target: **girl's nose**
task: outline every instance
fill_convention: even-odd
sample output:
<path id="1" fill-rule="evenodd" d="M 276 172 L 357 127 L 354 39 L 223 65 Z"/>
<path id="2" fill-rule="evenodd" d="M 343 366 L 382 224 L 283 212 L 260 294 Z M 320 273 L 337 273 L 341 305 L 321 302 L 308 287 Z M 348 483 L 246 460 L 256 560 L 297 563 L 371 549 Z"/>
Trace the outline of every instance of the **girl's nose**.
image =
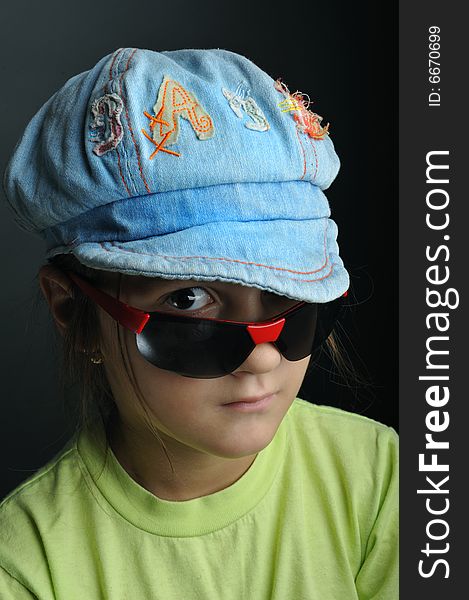
<path id="1" fill-rule="evenodd" d="M 256 374 L 267 373 L 277 368 L 280 364 L 282 360 L 282 355 L 273 343 L 261 343 L 256 345 L 252 352 L 246 359 L 231 375 L 236 375 L 245 372 L 254 373 Z"/>

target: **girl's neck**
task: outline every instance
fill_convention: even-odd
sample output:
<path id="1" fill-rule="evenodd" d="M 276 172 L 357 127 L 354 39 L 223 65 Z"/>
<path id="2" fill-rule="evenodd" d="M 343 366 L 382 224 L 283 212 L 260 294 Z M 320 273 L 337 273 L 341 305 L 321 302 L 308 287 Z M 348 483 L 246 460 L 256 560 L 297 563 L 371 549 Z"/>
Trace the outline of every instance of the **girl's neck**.
<path id="1" fill-rule="evenodd" d="M 252 466 L 257 454 L 234 459 L 220 457 L 194 450 L 189 459 L 186 451 L 183 455 L 176 450 L 182 445 L 158 432 L 163 439 L 174 468 L 174 473 L 161 445 L 156 439 L 149 442 L 133 430 L 122 425 L 121 420 L 111 420 L 109 427 L 109 442 L 116 459 L 132 479 L 145 489 L 160 499 L 171 501 L 183 501 L 209 495 L 225 489 L 237 481 Z"/>

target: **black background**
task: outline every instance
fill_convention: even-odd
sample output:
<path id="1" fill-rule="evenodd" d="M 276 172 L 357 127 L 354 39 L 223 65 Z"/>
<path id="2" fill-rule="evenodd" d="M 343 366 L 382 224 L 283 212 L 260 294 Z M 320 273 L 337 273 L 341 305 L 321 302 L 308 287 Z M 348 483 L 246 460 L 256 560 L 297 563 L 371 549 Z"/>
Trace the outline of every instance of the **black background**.
<path id="1" fill-rule="evenodd" d="M 398 199 L 397 194 L 397 3 L 343 1 L 316 3 L 233 2 L 180 0 L 176 3 L 138 0 L 130 3 L 77 1 L 2 3 L 0 10 L 1 127 L 0 166 L 2 172 L 9 156 L 25 125 L 39 108 L 68 78 L 93 66 L 100 58 L 121 46 L 166 50 L 181 48 L 225 48 L 247 56 L 274 78 L 281 77 L 291 89 L 308 93 L 314 102 L 313 110 L 324 117 L 342 164 L 338 177 L 326 193 L 339 231 L 340 253 L 351 276 L 351 304 L 341 328 L 344 344 L 356 368 L 368 378 L 369 386 L 351 389 L 329 372 L 330 366 L 326 361 L 308 375 L 298 396 L 319 404 L 328 404 L 365 415 L 397 428 Z M 36 274 L 44 258 L 44 242 L 16 228 L 3 202 L 0 206 L 2 283 L 0 320 L 1 344 L 0 498 L 29 476 L 65 445 L 74 424 L 63 405 L 57 381 L 57 360 L 52 325 L 44 303 L 34 306 L 38 288 Z"/>

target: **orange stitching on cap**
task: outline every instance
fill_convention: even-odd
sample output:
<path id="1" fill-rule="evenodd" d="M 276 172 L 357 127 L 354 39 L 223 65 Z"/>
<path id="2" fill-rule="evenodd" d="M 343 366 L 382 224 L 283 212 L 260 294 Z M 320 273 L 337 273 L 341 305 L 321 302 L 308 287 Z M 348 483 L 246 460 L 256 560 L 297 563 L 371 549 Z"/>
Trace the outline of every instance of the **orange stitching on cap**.
<path id="1" fill-rule="evenodd" d="M 324 232 L 324 248 L 325 262 L 319 269 L 303 272 L 290 269 L 272 266 L 258 263 L 242 261 L 237 259 L 222 257 L 192 256 L 175 256 L 159 254 L 151 254 L 123 248 L 115 242 L 109 242 L 112 246 L 118 248 L 121 252 L 134 253 L 150 256 L 159 256 L 165 258 L 190 259 L 221 260 L 219 261 L 234 262 L 249 265 L 258 266 L 274 270 L 284 271 L 299 274 L 309 274 L 316 273 L 323 270 L 328 263 L 328 258 L 326 250 L 326 245 L 328 222 L 326 221 Z M 103 245 L 103 241 L 99 244 L 106 250 Z"/>
<path id="2" fill-rule="evenodd" d="M 178 119 L 182 117 L 190 121 L 191 125 L 199 139 L 207 139 L 213 136 L 213 123 L 211 118 L 196 99 L 180 84 L 165 75 L 159 90 L 157 101 L 154 107 L 154 117 L 144 110 L 144 115 L 150 120 L 149 127 L 152 137 L 143 129 L 141 130 L 145 137 L 156 146 L 156 150 L 151 154 L 150 159 L 153 159 L 157 152 L 162 151 L 180 157 L 180 153 L 168 150 L 164 144 L 172 144 L 177 141 L 179 133 L 179 126 Z M 169 95 L 168 86 L 172 86 Z M 156 124 L 160 127 L 155 131 Z M 202 114 L 197 114 L 198 108 Z M 168 94 L 171 99 L 168 101 Z"/>
<path id="3" fill-rule="evenodd" d="M 109 85 L 112 78 L 112 71 L 115 61 L 117 57 L 123 50 L 123 48 L 120 48 L 115 52 L 109 68 L 109 77 L 108 81 L 105 85 L 105 93 L 109 93 Z"/>
<path id="4" fill-rule="evenodd" d="M 119 48 L 114 54 L 109 70 L 109 79 L 105 86 L 105 92 L 108 93 L 110 83 L 112 79 L 112 70 L 117 57 L 123 50 L 123 48 Z M 117 146 L 115 149 L 117 153 L 118 159 L 118 167 L 121 179 L 128 194 L 130 196 L 132 195 L 127 185 L 123 175 L 120 158 L 120 154 Z"/>
<path id="5" fill-rule="evenodd" d="M 134 135 L 130 120 L 129 115 L 127 104 L 124 97 L 124 104 L 126 117 L 129 129 L 133 143 L 135 148 L 140 174 L 143 182 L 148 193 L 152 193 L 148 185 L 144 176 L 139 151 Z M 119 83 L 120 96 L 123 97 L 122 90 L 122 83 L 123 77 L 125 73 L 128 69 L 131 61 L 137 49 L 135 48 L 129 58 L 126 65 L 125 69 L 121 75 Z"/>
<path id="6" fill-rule="evenodd" d="M 313 181 L 315 180 L 318 172 L 318 158 L 316 148 L 314 143 L 312 139 L 310 138 L 308 138 L 309 141 L 311 146 L 312 146 L 315 157 L 315 171 L 311 181 Z"/>
<path id="7" fill-rule="evenodd" d="M 321 281 L 327 278 L 331 275 L 333 270 L 334 264 L 331 264 L 331 265 L 330 269 L 328 273 L 322 277 L 314 279 L 308 280 L 306 280 L 298 278 L 289 278 L 295 281 L 300 281 L 305 283 L 308 282 L 316 282 Z"/>
<path id="8" fill-rule="evenodd" d="M 203 114 L 199 120 L 195 112 L 196 107 L 201 105 L 196 101 L 195 101 L 185 89 L 178 84 L 179 87 L 174 87 L 172 90 L 172 107 L 181 106 L 182 108 L 173 111 L 173 122 L 176 127 L 175 114 L 186 110 L 194 130 L 201 132 L 207 132 L 212 128 L 213 124 L 210 116 L 205 117 Z M 176 103 L 175 99 L 178 92 L 184 99 L 183 103 Z M 185 104 L 189 104 L 189 108 L 183 105 Z"/>
<path id="9" fill-rule="evenodd" d="M 127 192 L 129 196 L 132 196 L 132 194 L 128 187 L 124 178 L 121 166 L 120 154 L 118 148 L 116 147 L 115 149 L 117 153 L 118 159 L 118 167 L 120 175 L 125 187 Z"/>
<path id="10" fill-rule="evenodd" d="M 249 261 L 244 261 L 237 259 L 222 257 L 210 257 L 201 255 L 187 256 L 168 255 L 151 253 L 146 253 L 135 250 L 127 249 L 123 248 L 114 242 L 111 242 L 112 246 L 123 252 L 132 253 L 149 256 L 158 256 L 164 258 L 172 258 L 189 260 L 192 259 L 201 259 L 211 261 L 219 261 L 230 262 L 261 267 L 273 270 L 277 270 L 299 274 L 306 274 L 304 275 L 315 273 L 323 270 L 328 263 L 328 259 L 326 257 L 326 261 L 323 266 L 316 270 L 303 272 L 285 268 L 277 267 Z"/>
<path id="11" fill-rule="evenodd" d="M 152 142 L 156 146 L 156 150 L 151 154 L 149 158 L 153 159 L 156 154 L 160 151 L 179 156 L 181 154 L 164 148 L 164 144 L 170 136 L 172 132 L 165 134 L 162 140 L 159 144 L 151 137 L 148 134 L 143 128 L 142 132 L 148 140 Z M 169 126 L 167 122 L 159 118 L 160 110 L 157 116 L 153 116 L 148 113 L 144 111 L 145 116 L 151 120 L 149 126 L 152 133 L 156 124 L 160 123 L 160 133 L 161 131 L 161 124 Z"/>
<path id="12" fill-rule="evenodd" d="M 197 258 L 212 260 L 220 260 L 232 262 L 237 262 L 243 264 L 258 266 L 290 272 L 298 274 L 306 274 L 315 273 L 325 268 L 329 264 L 328 257 L 325 263 L 321 269 L 306 272 L 296 271 L 288 269 L 275 267 L 254 263 L 241 261 L 234 259 L 192 256 L 172 256 L 152 253 L 152 254 L 140 252 L 135 250 L 125 249 L 117 245 L 113 242 L 110 242 L 115 249 L 125 253 L 132 253 L 142 255 L 155 257 L 156 256 L 164 258 L 190 259 Z M 279 275 L 276 277 L 283 277 L 295 281 L 299 281 L 304 283 L 308 282 L 317 282 L 327 278 L 331 275 L 335 262 L 330 267 L 329 272 L 324 276 L 308 280 Z M 104 242 L 99 242 L 100 246 L 107 252 L 112 252 L 112 250 L 104 246 Z"/>
<path id="13" fill-rule="evenodd" d="M 304 179 L 306 172 L 307 165 L 306 164 L 306 156 L 304 148 L 302 143 L 301 140 L 298 129 L 296 129 L 296 131 L 298 139 L 303 155 L 303 160 L 304 166 L 303 173 L 300 179 Z"/>
<path id="14" fill-rule="evenodd" d="M 149 136 L 147 132 L 143 129 L 142 128 L 142 132 L 148 140 L 152 142 L 155 146 L 157 146 L 156 150 L 151 154 L 149 158 L 153 159 L 156 154 L 160 151 L 164 152 L 178 156 L 181 154 L 163 147 L 164 144 L 168 138 L 170 134 L 170 133 L 166 134 L 162 141 L 158 144 L 156 143 L 154 139 Z"/>

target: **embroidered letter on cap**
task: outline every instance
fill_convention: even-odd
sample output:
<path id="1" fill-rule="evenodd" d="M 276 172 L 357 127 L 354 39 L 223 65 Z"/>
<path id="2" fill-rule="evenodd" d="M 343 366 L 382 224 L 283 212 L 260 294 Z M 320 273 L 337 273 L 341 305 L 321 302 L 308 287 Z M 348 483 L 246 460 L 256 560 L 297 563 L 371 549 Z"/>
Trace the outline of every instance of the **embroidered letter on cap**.
<path id="1" fill-rule="evenodd" d="M 151 120 L 149 126 L 152 137 L 142 128 L 142 133 L 157 147 L 150 157 L 152 159 L 160 151 L 179 156 L 178 152 L 167 149 L 166 146 L 174 144 L 178 140 L 179 130 L 179 118 L 183 117 L 189 121 L 195 133 L 200 140 L 210 139 L 215 134 L 212 119 L 199 103 L 194 95 L 188 91 L 179 83 L 165 75 L 159 90 L 157 101 L 153 108 L 155 117 L 144 111 L 145 116 Z"/>
<path id="2" fill-rule="evenodd" d="M 239 83 L 234 93 L 222 87 L 222 92 L 227 99 L 231 108 L 239 118 L 243 118 L 242 110 L 244 110 L 252 120 L 245 122 L 245 126 L 250 129 L 257 131 L 267 131 L 270 127 L 270 126 L 264 114 L 253 98 L 249 94 L 250 90 L 245 87 L 243 83 Z"/>
<path id="3" fill-rule="evenodd" d="M 293 116 L 297 124 L 298 130 L 307 134 L 314 139 L 323 139 L 328 133 L 329 123 L 323 128 L 321 125 L 322 117 L 309 110 L 310 98 L 298 91 L 291 95 L 287 87 L 279 78 L 274 85 L 276 90 L 283 94 L 285 99 L 278 104 L 283 112 L 294 112 Z"/>
<path id="4" fill-rule="evenodd" d="M 92 136 L 90 140 L 96 144 L 92 150 L 96 155 L 100 156 L 116 148 L 123 136 L 123 128 L 120 120 L 120 116 L 123 108 L 123 100 L 116 94 L 107 94 L 93 101 L 91 108 L 93 120 L 90 126 Z"/>

